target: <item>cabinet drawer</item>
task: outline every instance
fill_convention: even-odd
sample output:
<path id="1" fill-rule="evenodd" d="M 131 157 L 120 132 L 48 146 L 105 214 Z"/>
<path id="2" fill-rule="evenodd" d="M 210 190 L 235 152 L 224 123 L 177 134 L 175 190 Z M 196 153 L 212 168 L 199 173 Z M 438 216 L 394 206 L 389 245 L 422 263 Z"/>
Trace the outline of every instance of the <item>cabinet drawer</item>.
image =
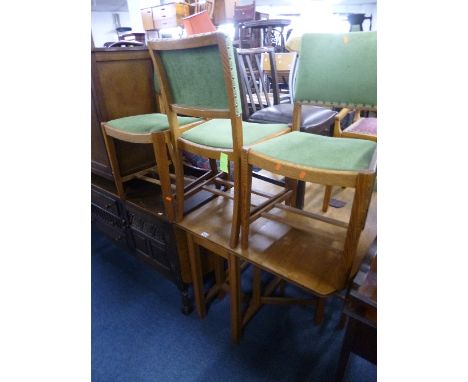
<path id="1" fill-rule="evenodd" d="M 92 203 L 106 211 L 116 216 L 120 216 L 119 210 L 119 206 L 117 200 L 110 197 L 104 194 L 93 189 L 91 189 L 91 199 Z"/>
<path id="2" fill-rule="evenodd" d="M 174 16 L 172 17 L 170 17 L 158 19 L 154 19 L 155 30 L 156 29 L 173 28 L 178 26 L 177 22 L 177 18 Z"/>
<path id="3" fill-rule="evenodd" d="M 171 267 L 170 262 L 168 258 L 167 248 L 165 244 L 153 239 L 143 232 L 133 228 L 131 228 L 130 231 L 133 241 L 136 250 L 141 254 L 147 256 L 156 261 L 158 265 L 166 269 L 166 271 L 170 271 Z"/>
<path id="4" fill-rule="evenodd" d="M 169 4 L 157 7 L 153 7 L 152 9 L 153 13 L 153 17 L 154 19 L 158 19 L 164 17 L 171 17 L 176 15 L 176 5 L 175 3 L 173 4 Z"/>
<path id="5" fill-rule="evenodd" d="M 113 240 L 117 242 L 122 244 L 126 244 L 126 231 L 124 221 L 116 216 L 91 203 L 91 220 L 93 225 L 102 232 Z"/>

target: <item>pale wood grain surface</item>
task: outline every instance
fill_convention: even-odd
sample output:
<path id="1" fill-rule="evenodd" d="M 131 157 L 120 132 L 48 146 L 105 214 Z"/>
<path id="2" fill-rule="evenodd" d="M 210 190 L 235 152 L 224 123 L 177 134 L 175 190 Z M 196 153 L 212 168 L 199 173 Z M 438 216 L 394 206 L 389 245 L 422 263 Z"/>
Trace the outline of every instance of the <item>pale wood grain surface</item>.
<path id="1" fill-rule="evenodd" d="M 249 239 L 249 249 L 241 250 L 240 246 L 234 249 L 229 249 L 229 242 L 232 214 L 232 201 L 221 198 L 217 198 L 206 205 L 186 216 L 179 226 L 195 235 L 201 240 L 207 241 L 223 247 L 239 257 L 248 261 L 271 273 L 278 275 L 299 286 L 307 289 L 319 295 L 326 296 L 345 287 L 348 280 L 343 251 L 346 229 L 292 214 L 280 209 L 272 209 L 270 213 L 290 219 L 307 228 L 307 232 L 278 222 L 260 218 L 251 224 L 251 233 Z M 374 192 L 366 224 L 360 238 L 356 256 L 350 277 L 354 276 L 369 246 L 377 235 L 376 210 L 376 195 Z M 322 215 L 346 222 L 349 220 L 354 189 L 335 189 L 332 197 L 346 201 L 345 207 L 338 209 L 332 208 Z M 305 202 L 305 209 L 320 214 L 322 202 L 323 187 L 307 183 Z M 276 191 L 280 189 L 276 186 L 261 182 L 264 191 Z M 259 204 L 263 199 L 257 195 L 252 195 L 252 202 Z M 261 185 L 254 179 L 254 189 Z"/>

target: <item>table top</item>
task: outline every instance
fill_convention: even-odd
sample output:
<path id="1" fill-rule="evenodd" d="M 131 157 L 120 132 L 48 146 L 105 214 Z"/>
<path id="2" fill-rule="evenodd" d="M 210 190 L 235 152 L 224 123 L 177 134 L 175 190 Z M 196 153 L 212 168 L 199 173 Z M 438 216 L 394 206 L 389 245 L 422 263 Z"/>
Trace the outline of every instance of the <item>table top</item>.
<path id="1" fill-rule="evenodd" d="M 327 296 L 343 288 L 347 282 L 343 256 L 345 229 L 303 217 L 289 214 L 285 211 L 274 209 L 270 213 L 288 217 L 308 227 L 312 234 L 272 220 L 261 218 L 252 223 L 248 250 L 242 250 L 239 245 L 235 250 L 228 247 L 232 214 L 232 201 L 218 197 L 185 217 L 178 225 L 183 229 L 201 238 L 211 246 L 221 251 L 232 253 L 264 270 L 279 276 L 296 285 L 307 289 L 318 295 Z M 359 266 L 365 256 L 370 245 L 376 236 L 376 195 L 374 195 L 369 209 L 368 220 L 360 239 L 352 275 L 356 274 Z M 354 192 L 352 189 L 337 189 L 333 192 L 333 197 L 346 201 L 346 206 L 338 209 L 330 208 L 326 215 L 333 218 L 348 221 Z M 320 211 L 323 198 L 323 186 L 307 184 L 305 200 L 305 209 L 316 212 Z M 253 188 L 271 193 L 280 189 L 270 184 L 253 179 Z M 258 203 L 261 199 L 254 195 L 251 200 Z M 259 184 L 268 186 L 259 187 Z"/>
<path id="2" fill-rule="evenodd" d="M 287 19 L 268 19 L 264 20 L 254 20 L 241 23 L 245 26 L 243 27 L 254 28 L 274 27 L 281 26 L 287 26 L 291 24 L 291 20 Z"/>

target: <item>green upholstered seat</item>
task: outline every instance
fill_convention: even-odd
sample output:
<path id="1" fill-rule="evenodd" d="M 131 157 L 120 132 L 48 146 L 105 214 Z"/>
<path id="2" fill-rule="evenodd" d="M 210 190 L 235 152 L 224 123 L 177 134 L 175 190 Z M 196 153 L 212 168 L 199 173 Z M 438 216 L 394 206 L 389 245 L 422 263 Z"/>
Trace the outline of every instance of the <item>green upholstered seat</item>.
<path id="1" fill-rule="evenodd" d="M 130 133 L 140 134 L 149 133 L 167 130 L 169 129 L 168 117 L 164 114 L 156 113 L 145 114 L 120 118 L 108 121 L 106 124 L 111 127 L 117 129 Z M 200 120 L 199 118 L 185 117 L 178 117 L 179 125 L 185 125 Z"/>
<path id="2" fill-rule="evenodd" d="M 211 147 L 231 149 L 233 148 L 232 138 L 231 121 L 230 119 L 212 119 L 212 120 L 197 126 L 183 133 L 181 137 L 194 143 Z M 244 122 L 242 123 L 243 135 L 243 144 L 247 146 L 252 144 L 272 134 L 277 133 L 283 130 L 288 129 L 288 125 L 284 124 L 263 124 Z"/>
<path id="3" fill-rule="evenodd" d="M 292 132 L 268 141 L 254 145 L 251 149 L 251 153 L 259 153 L 278 160 L 290 162 L 294 164 L 315 168 L 346 171 L 357 171 L 367 169 L 376 148 L 376 143 L 371 141 L 351 138 L 344 139 L 321 136 L 300 132 Z"/>

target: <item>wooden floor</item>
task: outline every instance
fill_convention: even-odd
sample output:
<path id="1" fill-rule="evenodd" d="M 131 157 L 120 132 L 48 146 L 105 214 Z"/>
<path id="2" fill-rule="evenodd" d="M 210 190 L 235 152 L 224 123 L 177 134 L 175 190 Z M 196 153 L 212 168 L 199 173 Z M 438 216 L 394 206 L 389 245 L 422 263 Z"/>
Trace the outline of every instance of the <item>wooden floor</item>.
<path id="1" fill-rule="evenodd" d="M 241 250 L 240 245 L 235 249 L 228 248 L 232 211 L 232 201 L 219 197 L 186 216 L 179 226 L 205 242 L 208 249 L 212 248 L 235 254 L 240 258 L 301 287 L 305 288 L 320 296 L 327 296 L 344 287 L 348 276 L 352 277 L 356 274 L 360 263 L 377 234 L 376 219 L 376 192 L 372 198 L 366 225 L 360 239 L 356 258 L 351 276 L 345 273 L 342 252 L 344 241 L 345 229 L 343 228 L 295 215 L 291 217 L 299 226 L 306 227 L 308 231 L 300 230 L 262 217 L 252 224 L 248 250 Z M 307 184 L 304 209 L 348 223 L 354 191 L 350 189 L 333 188 L 332 198 L 347 202 L 343 208 L 330 207 L 327 213 L 320 213 L 325 187 Z M 274 193 L 279 187 L 254 179 L 253 188 L 261 191 Z M 286 211 L 276 209 L 269 211 L 276 216 L 289 215 Z M 262 199 L 257 196 L 252 197 L 252 203 L 259 203 Z"/>

